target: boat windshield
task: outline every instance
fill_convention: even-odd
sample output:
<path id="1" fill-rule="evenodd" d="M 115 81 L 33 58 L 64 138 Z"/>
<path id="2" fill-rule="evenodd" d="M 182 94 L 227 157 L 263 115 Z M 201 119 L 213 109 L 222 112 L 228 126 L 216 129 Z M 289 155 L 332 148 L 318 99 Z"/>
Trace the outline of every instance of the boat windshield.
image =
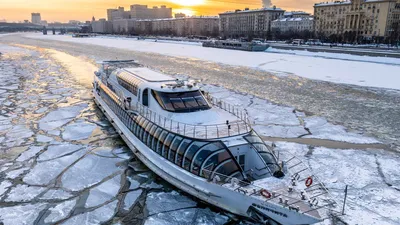
<path id="1" fill-rule="evenodd" d="M 162 108 L 167 111 L 174 112 L 194 112 L 202 110 L 207 110 L 211 108 L 206 100 L 199 90 L 187 92 L 171 92 L 173 93 L 165 92 L 161 92 L 152 90 L 152 94 Z"/>
<path id="2" fill-rule="evenodd" d="M 279 166 L 276 158 L 272 151 L 270 151 L 260 137 L 253 131 L 250 134 L 244 137 L 257 151 L 265 163 L 271 173 L 271 175 L 273 175 L 278 171 L 280 171 L 280 166 Z"/>

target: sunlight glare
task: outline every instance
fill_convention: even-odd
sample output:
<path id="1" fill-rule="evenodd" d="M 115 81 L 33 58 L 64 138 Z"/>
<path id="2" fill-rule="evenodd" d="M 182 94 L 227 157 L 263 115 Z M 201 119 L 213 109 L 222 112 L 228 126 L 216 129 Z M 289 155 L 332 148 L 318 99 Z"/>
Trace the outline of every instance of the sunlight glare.
<path id="1" fill-rule="evenodd" d="M 170 2 L 183 6 L 193 6 L 205 4 L 206 1 L 204 0 L 170 0 Z"/>

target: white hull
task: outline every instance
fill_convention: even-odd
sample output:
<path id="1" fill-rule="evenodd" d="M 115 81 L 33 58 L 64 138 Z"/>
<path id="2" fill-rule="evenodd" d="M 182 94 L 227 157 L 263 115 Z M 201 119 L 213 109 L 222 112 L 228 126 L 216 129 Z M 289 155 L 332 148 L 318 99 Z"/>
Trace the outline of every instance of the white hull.
<path id="1" fill-rule="evenodd" d="M 204 201 L 237 215 L 245 217 L 250 217 L 248 211 L 250 206 L 254 206 L 264 215 L 281 224 L 313 224 L 321 220 L 286 208 L 272 202 L 267 202 L 253 197 L 214 183 L 210 182 L 203 178 L 194 175 L 186 171 L 165 159 L 156 153 L 139 140 L 125 125 L 95 91 L 93 93 L 97 104 L 111 122 L 117 131 L 136 156 L 150 169 L 159 176 L 178 188 Z"/>

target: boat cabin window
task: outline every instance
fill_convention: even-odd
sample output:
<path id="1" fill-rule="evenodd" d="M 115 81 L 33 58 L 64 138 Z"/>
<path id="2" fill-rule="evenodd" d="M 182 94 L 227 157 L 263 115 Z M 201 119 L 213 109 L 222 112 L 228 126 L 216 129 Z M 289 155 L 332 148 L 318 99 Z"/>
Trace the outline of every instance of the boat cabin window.
<path id="1" fill-rule="evenodd" d="M 148 95 L 148 89 L 144 89 L 142 99 L 142 104 L 145 106 L 149 106 Z"/>
<path id="2" fill-rule="evenodd" d="M 209 105 L 200 91 L 182 92 L 177 93 L 161 92 L 152 90 L 152 94 L 162 108 L 167 111 L 174 112 L 193 112 L 197 111 L 210 109 Z"/>
<path id="3" fill-rule="evenodd" d="M 119 84 L 134 95 L 137 96 L 138 94 L 138 85 L 142 82 L 128 73 L 124 72 L 120 72 L 122 73 L 117 74 L 117 80 Z"/>

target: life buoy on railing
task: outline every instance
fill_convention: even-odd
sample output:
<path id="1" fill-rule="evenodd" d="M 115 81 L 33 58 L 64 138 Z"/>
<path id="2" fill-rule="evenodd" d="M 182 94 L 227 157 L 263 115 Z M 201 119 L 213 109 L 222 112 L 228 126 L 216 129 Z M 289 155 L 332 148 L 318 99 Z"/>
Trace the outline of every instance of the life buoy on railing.
<path id="1" fill-rule="evenodd" d="M 266 190 L 264 189 L 263 188 L 260 192 L 261 195 L 268 199 L 272 197 L 272 194 Z"/>
<path id="2" fill-rule="evenodd" d="M 305 184 L 308 188 L 309 187 L 313 184 L 313 180 L 312 177 L 308 177 L 305 182 Z"/>

